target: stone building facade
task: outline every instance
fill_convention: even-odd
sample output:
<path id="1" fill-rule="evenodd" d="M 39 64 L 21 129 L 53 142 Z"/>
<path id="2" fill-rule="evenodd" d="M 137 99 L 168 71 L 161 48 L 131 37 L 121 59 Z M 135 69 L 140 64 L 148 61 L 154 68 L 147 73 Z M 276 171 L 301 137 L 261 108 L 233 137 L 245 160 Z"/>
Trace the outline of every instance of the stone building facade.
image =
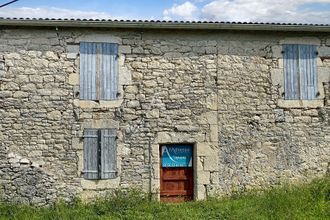
<path id="1" fill-rule="evenodd" d="M 134 187 L 153 194 L 159 198 L 160 186 L 160 145 L 188 143 L 193 145 L 194 199 L 204 199 L 209 196 L 228 194 L 233 191 L 264 187 L 285 182 L 306 181 L 329 173 L 330 149 L 330 26 L 296 25 L 145 22 L 101 21 L 27 20 L 0 19 L 0 194 L 4 200 L 44 205 L 61 199 L 70 199 L 77 196 L 88 198 L 118 188 L 126 189 Z M 81 42 L 108 43 L 117 45 L 118 90 L 113 100 L 81 100 Z M 285 73 L 286 63 L 283 52 L 283 45 L 312 45 L 317 49 L 315 64 L 317 93 L 313 99 L 285 99 Z M 111 178 L 94 180 L 84 178 L 84 155 L 85 129 L 112 129 L 116 131 L 115 158 L 116 175 Z"/>

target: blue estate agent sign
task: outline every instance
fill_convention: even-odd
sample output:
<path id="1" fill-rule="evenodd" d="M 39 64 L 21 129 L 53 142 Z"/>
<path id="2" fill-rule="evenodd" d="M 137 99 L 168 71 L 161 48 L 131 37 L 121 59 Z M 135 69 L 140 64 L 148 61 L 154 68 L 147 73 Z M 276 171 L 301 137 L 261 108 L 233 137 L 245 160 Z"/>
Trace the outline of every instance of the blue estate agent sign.
<path id="1" fill-rule="evenodd" d="M 162 146 L 162 167 L 192 167 L 192 147 L 188 145 L 165 145 L 167 146 Z"/>

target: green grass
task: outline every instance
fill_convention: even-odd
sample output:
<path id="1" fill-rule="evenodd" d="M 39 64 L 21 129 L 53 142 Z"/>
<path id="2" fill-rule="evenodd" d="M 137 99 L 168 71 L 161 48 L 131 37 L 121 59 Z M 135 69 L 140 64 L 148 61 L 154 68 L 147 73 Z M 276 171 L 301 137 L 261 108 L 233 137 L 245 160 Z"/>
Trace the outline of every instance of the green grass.
<path id="1" fill-rule="evenodd" d="M 266 190 L 262 192 L 253 191 L 242 194 L 236 194 L 230 198 L 215 198 L 199 202 L 192 202 L 177 204 L 167 204 L 149 200 L 147 195 L 135 192 L 116 192 L 115 195 L 86 204 L 78 200 L 70 204 L 60 203 L 48 208 L 38 208 L 29 206 L 0 203 L 0 219 L 74 219 L 155 219 L 160 220 L 164 219 L 168 220 L 183 219 L 289 219 L 330 219 L 330 179 L 329 177 L 315 180 L 308 184 L 300 185 L 287 185 Z"/>

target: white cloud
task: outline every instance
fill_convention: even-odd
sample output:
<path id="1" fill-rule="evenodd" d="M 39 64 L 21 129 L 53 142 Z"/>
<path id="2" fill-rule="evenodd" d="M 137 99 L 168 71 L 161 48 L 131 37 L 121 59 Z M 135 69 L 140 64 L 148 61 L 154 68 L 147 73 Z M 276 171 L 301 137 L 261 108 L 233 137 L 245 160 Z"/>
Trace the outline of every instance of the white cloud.
<path id="1" fill-rule="evenodd" d="M 304 9 L 302 9 L 303 4 L 324 3 L 330 3 L 330 0 L 299 0 L 301 1 L 293 0 L 253 0 L 216 0 L 207 4 L 201 9 L 202 13 L 201 12 L 202 19 L 210 20 L 225 21 L 270 22 L 292 22 L 301 23 L 330 23 L 330 12 L 328 11 Z"/>
<path id="2" fill-rule="evenodd" d="M 196 18 L 196 14 L 198 13 L 198 9 L 194 4 L 189 1 L 186 2 L 180 5 L 176 5 L 176 4 L 171 8 L 170 9 L 166 9 L 163 11 L 164 19 L 168 20 L 175 19 L 180 18 L 178 19 L 191 20 L 195 20 Z"/>
<path id="3" fill-rule="evenodd" d="M 313 3 L 319 3 L 330 4 L 330 0 L 245 0 L 191 0 L 179 5 L 175 4 L 170 8 L 163 10 L 163 18 L 167 20 L 201 20 L 226 21 L 278 22 L 313 23 L 325 23 L 330 24 L 330 12 L 320 7 L 316 11 Z M 75 18 L 98 19 L 126 19 L 126 17 L 116 17 L 106 12 L 88 11 L 74 10 L 62 8 L 50 7 L 37 8 L 25 7 L 16 8 L 12 7 L 5 7 L 0 9 L 0 17 L 10 17 L 61 18 Z M 303 7 L 307 4 L 310 4 L 311 8 Z M 146 14 L 142 19 L 150 18 Z M 161 19 L 159 17 L 151 19 Z"/>
<path id="4" fill-rule="evenodd" d="M 176 4 L 172 7 L 163 11 L 164 20 L 192 20 L 225 21 L 257 22 L 269 22 L 302 23 L 323 23 L 330 24 L 330 14 L 329 10 L 323 10 L 321 5 L 316 11 L 314 3 L 330 4 L 330 0 L 252 0 L 207 0 L 191 0 L 179 5 Z M 194 3 L 198 5 L 203 5 L 199 9 Z M 307 3 L 312 9 L 305 7 Z"/>
<path id="5" fill-rule="evenodd" d="M 0 17 L 9 17 L 14 18 L 12 17 L 25 18 L 70 18 L 103 19 L 115 19 L 116 18 L 114 17 L 107 13 L 103 12 L 89 11 L 71 10 L 72 9 L 58 8 L 53 7 L 47 8 L 36 8 L 24 7 L 16 8 L 10 7 L 7 7 L 0 9 Z M 119 18 L 117 16 L 116 19 L 121 19 L 123 18 Z"/>

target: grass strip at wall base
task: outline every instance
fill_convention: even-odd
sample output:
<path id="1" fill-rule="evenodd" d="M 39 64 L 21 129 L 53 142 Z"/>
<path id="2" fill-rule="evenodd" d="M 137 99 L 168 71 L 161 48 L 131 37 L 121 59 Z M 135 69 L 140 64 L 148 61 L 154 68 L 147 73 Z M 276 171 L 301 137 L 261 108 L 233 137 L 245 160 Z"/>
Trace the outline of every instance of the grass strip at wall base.
<path id="1" fill-rule="evenodd" d="M 253 190 L 248 192 L 234 194 L 230 197 L 226 198 L 210 198 L 205 201 L 190 202 L 177 204 L 162 203 L 150 200 L 148 195 L 135 191 L 122 192 L 118 191 L 104 198 L 98 199 L 89 203 L 84 203 L 79 200 L 69 203 L 60 202 L 50 207 L 37 208 L 32 206 L 4 203 L 0 203 L 0 219 L 27 219 L 31 220 L 38 219 L 128 219 L 155 219 L 159 220 L 192 219 L 296 219 L 330 219 L 330 177 L 315 180 L 307 184 L 278 186 L 260 191 Z"/>

